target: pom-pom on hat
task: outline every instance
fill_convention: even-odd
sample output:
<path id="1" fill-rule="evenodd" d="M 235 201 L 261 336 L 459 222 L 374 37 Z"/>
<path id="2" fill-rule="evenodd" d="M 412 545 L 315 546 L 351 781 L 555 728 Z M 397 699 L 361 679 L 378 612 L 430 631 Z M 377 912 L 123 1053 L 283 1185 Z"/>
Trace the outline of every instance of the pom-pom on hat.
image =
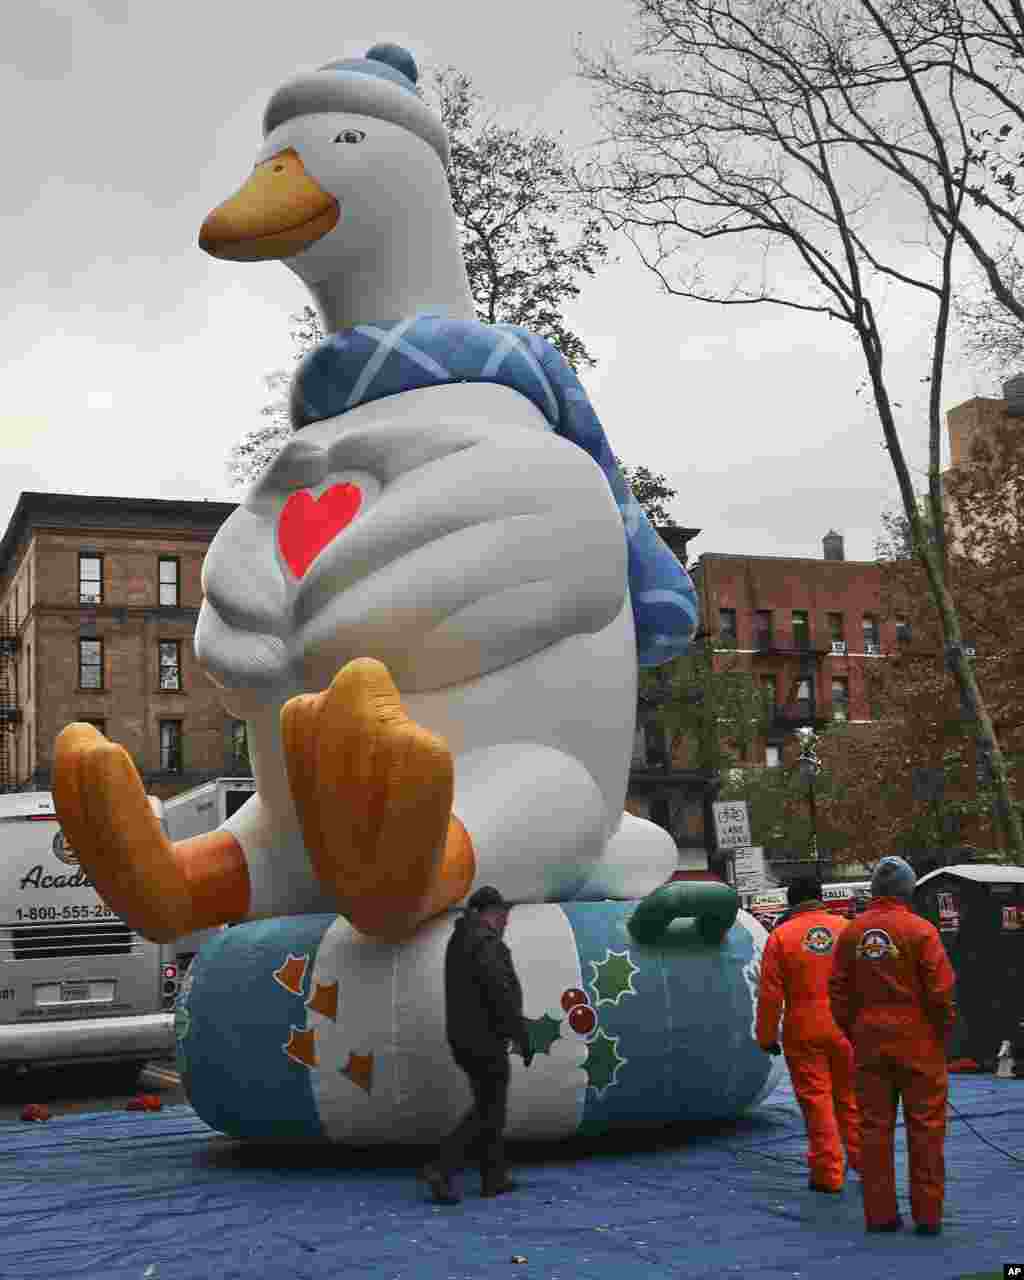
<path id="1" fill-rule="evenodd" d="M 888 856 L 881 859 L 874 871 L 871 883 L 872 895 L 878 897 L 896 897 L 910 899 L 913 895 L 917 881 L 916 874 L 908 862 L 898 856 Z"/>
<path id="2" fill-rule="evenodd" d="M 429 108 L 417 92 L 418 70 L 414 59 L 408 51 L 394 44 L 380 43 L 372 47 L 364 58 L 339 59 L 323 65 L 315 71 L 297 74 L 274 92 L 265 111 L 263 125 L 264 137 L 290 118 L 318 113 L 341 112 L 381 119 L 408 129 L 430 145 L 446 167 L 449 155 L 448 140 L 441 118 Z"/>

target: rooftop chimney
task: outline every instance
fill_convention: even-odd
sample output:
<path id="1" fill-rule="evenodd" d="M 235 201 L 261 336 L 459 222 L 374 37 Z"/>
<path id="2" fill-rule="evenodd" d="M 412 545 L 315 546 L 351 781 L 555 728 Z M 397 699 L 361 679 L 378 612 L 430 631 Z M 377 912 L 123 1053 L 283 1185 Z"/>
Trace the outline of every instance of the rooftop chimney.
<path id="1" fill-rule="evenodd" d="M 1008 380 L 1003 387 L 1004 398 L 1007 402 L 1007 415 L 1015 418 L 1024 417 L 1024 374 L 1020 374 Z"/>
<path id="2" fill-rule="evenodd" d="M 844 557 L 843 536 L 832 529 L 823 537 L 824 560 L 843 561 Z"/>

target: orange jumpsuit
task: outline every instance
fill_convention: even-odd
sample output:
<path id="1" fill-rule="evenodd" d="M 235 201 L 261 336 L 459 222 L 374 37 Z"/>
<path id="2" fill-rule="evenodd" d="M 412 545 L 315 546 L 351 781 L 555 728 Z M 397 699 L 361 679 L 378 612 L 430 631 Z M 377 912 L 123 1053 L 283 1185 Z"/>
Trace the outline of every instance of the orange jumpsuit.
<path id="1" fill-rule="evenodd" d="M 770 934 L 762 959 L 755 1038 L 763 1049 L 778 1041 L 779 1018 L 785 1003 L 782 1044 L 795 1092 L 806 1122 L 808 1137 L 808 1160 L 812 1183 L 826 1190 L 840 1190 L 844 1177 L 843 1147 L 851 1168 L 859 1169 L 859 1124 L 854 1087 L 853 1049 L 834 1021 L 829 1004 L 829 983 L 834 949 L 848 922 L 828 912 L 818 900 L 793 907 L 788 919 Z"/>
<path id="2" fill-rule="evenodd" d="M 944 1041 L 953 1020 L 954 974 L 936 927 L 920 917 L 901 899 L 879 896 L 844 933 L 837 947 L 829 989 L 835 1021 L 853 1042 L 856 1062 L 856 1085 L 862 1125 L 862 1178 L 866 1226 L 878 1228 L 899 1218 L 895 1186 L 894 1137 L 898 1099 L 902 1097 L 908 1148 L 912 1214 L 916 1223 L 937 1227 L 941 1224 L 944 1192 L 944 1146 L 948 1085 Z"/>

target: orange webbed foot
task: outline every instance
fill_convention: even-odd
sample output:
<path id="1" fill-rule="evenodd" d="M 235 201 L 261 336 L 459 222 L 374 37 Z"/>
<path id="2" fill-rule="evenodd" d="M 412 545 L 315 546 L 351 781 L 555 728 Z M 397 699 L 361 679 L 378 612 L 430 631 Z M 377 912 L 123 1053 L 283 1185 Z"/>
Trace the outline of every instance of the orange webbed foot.
<path id="1" fill-rule="evenodd" d="M 151 941 L 168 942 L 197 930 L 244 917 L 248 909 L 249 885 L 245 858 L 235 839 L 225 832 L 216 832 L 174 845 L 166 838 L 129 754 L 90 725 L 75 722 L 63 729 L 56 739 L 52 796 L 65 837 L 103 900 L 125 923 Z"/>
<path id="2" fill-rule="evenodd" d="M 361 933 L 387 940 L 405 940 L 422 923 L 462 898 L 470 890 L 476 863 L 469 835 L 452 812 L 454 773 L 452 757 L 445 741 L 409 719 L 385 665 L 365 657 L 346 664 L 323 694 L 293 697 L 281 711 L 281 726 L 289 779 L 306 847 L 319 881 L 334 893 L 340 910 Z"/>

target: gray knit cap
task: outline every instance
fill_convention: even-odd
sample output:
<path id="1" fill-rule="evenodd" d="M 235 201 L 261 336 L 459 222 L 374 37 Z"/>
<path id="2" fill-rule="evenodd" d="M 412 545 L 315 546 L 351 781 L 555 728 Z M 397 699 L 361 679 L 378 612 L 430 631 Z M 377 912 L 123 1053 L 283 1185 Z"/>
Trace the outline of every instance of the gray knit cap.
<path id="1" fill-rule="evenodd" d="M 266 108 L 263 127 L 265 137 L 286 120 L 303 115 L 335 112 L 369 116 L 394 123 L 417 135 L 433 148 L 443 165 L 447 165 L 449 156 L 447 133 L 439 117 L 417 93 L 418 70 L 411 54 L 400 46 L 383 43 L 372 47 L 365 57 L 334 60 L 314 71 L 298 74 L 275 91 Z"/>
<path id="2" fill-rule="evenodd" d="M 871 884 L 872 895 L 878 897 L 893 897 L 909 899 L 913 896 L 917 881 L 916 874 L 908 862 L 897 856 L 888 856 L 881 859 L 873 873 Z"/>

